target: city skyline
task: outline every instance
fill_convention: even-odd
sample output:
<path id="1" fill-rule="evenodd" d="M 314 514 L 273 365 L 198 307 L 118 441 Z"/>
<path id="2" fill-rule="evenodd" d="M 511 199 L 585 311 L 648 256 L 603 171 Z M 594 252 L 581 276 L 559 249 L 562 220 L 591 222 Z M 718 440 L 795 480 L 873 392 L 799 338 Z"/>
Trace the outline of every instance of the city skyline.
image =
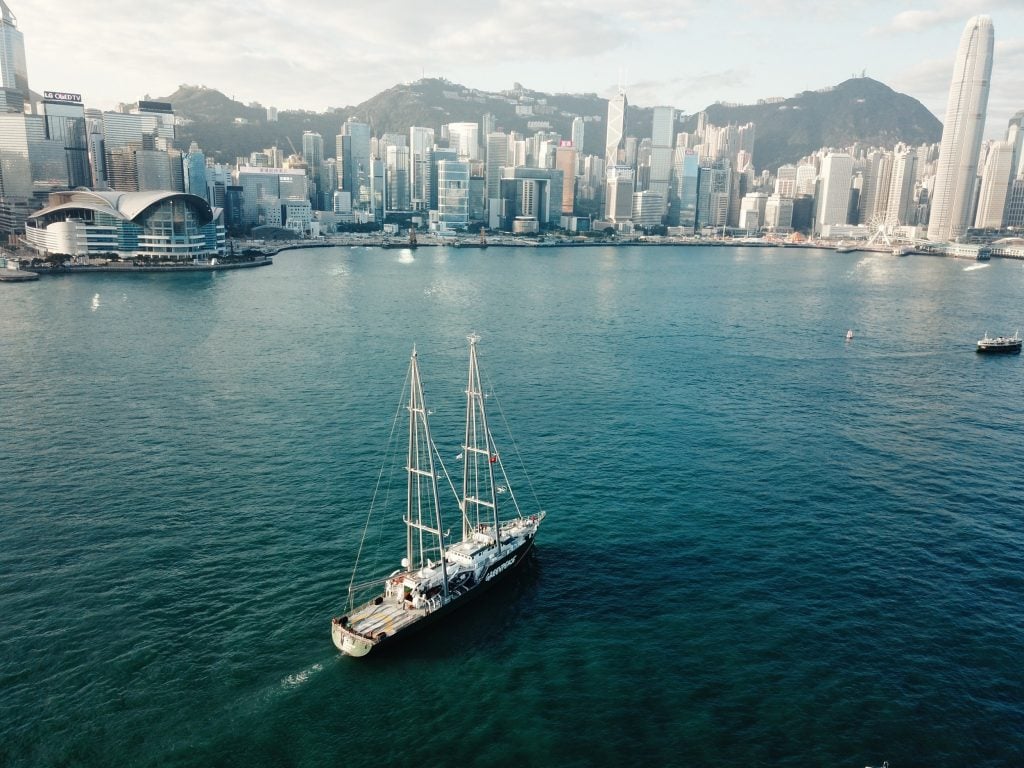
<path id="1" fill-rule="evenodd" d="M 985 138 L 1002 139 L 1009 117 L 1024 107 L 1024 6 L 1012 0 L 944 0 L 886 3 L 875 0 L 732 0 L 711 8 L 689 1 L 672 6 L 641 0 L 626 7 L 603 0 L 589 2 L 498 4 L 491 10 L 459 2 L 443 15 L 414 12 L 412 3 L 392 2 L 386 18 L 416 17 L 416 25 L 382 23 L 380 9 L 337 9 L 320 0 L 309 0 L 302 8 L 287 10 L 266 0 L 255 2 L 243 16 L 223 1 L 168 0 L 159 16 L 127 0 L 8 2 L 25 39 L 29 83 L 34 91 L 53 90 L 81 92 L 87 105 L 105 109 L 141 98 L 167 96 L 183 83 L 213 87 L 236 99 L 286 109 L 324 109 L 355 105 L 398 83 L 438 76 L 481 90 L 501 90 L 519 82 L 531 89 L 552 92 L 594 92 L 608 99 L 624 82 L 631 103 L 646 106 L 668 104 L 692 113 L 716 101 L 745 103 L 834 85 L 862 72 L 922 101 L 942 121 L 959 33 L 967 19 L 979 13 L 991 14 L 997 31 Z M 75 44 L 73 65 L 66 53 Z"/>

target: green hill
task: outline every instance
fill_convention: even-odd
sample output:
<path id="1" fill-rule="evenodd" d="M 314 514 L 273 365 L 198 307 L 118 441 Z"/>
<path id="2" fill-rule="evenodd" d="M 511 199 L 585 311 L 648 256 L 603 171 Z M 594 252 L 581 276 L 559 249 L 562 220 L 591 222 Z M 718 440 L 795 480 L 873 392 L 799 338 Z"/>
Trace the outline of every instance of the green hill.
<path id="1" fill-rule="evenodd" d="M 569 138 L 573 117 L 582 116 L 586 121 L 584 148 L 587 153 L 603 154 L 607 101 L 594 94 L 547 94 L 516 86 L 509 91 L 489 92 L 472 89 L 441 79 L 425 79 L 387 89 L 359 105 L 325 112 L 281 111 L 276 122 L 267 122 L 265 109 L 258 105 L 246 106 L 211 88 L 184 85 L 163 100 L 174 104 L 175 113 L 188 121 L 178 129 L 179 145 L 185 149 L 194 139 L 209 156 L 228 163 L 275 144 L 288 153 L 292 144 L 300 149 L 302 132 L 310 129 L 323 135 L 326 157 L 334 157 L 335 139 L 343 122 L 351 116 L 370 124 L 375 135 L 391 132 L 405 133 L 411 125 L 431 126 L 439 134 L 442 123 L 479 121 L 484 113 L 494 114 L 497 128 L 529 135 L 538 130 L 550 130 Z M 856 78 L 822 91 L 807 91 L 789 99 L 739 106 L 716 104 L 706 108 L 709 121 L 717 125 L 757 123 L 754 165 L 774 171 L 781 164 L 792 162 L 822 146 L 844 146 L 853 142 L 890 147 L 899 141 L 915 144 L 940 140 L 941 123 L 918 101 L 869 78 Z M 630 106 L 627 117 L 627 134 L 641 138 L 650 137 L 652 109 Z M 694 130 L 696 116 L 687 116 L 678 123 L 678 130 Z"/>

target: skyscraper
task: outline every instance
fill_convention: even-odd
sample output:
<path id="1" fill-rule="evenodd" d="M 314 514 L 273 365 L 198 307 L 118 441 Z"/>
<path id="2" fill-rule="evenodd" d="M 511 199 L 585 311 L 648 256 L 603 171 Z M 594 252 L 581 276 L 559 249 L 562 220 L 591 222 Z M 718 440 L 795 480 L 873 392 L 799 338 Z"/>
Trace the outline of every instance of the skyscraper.
<path id="1" fill-rule="evenodd" d="M 1007 202 L 1012 181 L 1011 171 L 1014 155 L 1014 145 L 1009 141 L 996 141 L 990 145 L 985 164 L 974 226 L 978 228 L 998 229 L 1002 226 Z"/>
<path id="2" fill-rule="evenodd" d="M 990 16 L 978 15 L 969 20 L 962 35 L 954 67 L 940 148 L 928 230 L 928 240 L 950 240 L 961 234 L 969 226 L 988 99 L 994 47 L 994 30 Z"/>
<path id="3" fill-rule="evenodd" d="M 5 2 L 0 0 L 0 111 L 20 113 L 24 111 L 24 103 L 29 97 L 29 90 L 23 36 L 17 27 L 17 21 Z"/>
<path id="4" fill-rule="evenodd" d="M 608 102 L 605 163 L 607 168 L 620 164 L 620 153 L 625 151 L 625 132 L 627 101 L 625 93 L 621 91 Z"/>
<path id="5" fill-rule="evenodd" d="M 853 158 L 847 153 L 829 153 L 823 162 L 821 171 L 820 194 L 817 201 L 816 222 L 815 231 L 828 236 L 830 226 L 847 223 L 853 168 Z"/>

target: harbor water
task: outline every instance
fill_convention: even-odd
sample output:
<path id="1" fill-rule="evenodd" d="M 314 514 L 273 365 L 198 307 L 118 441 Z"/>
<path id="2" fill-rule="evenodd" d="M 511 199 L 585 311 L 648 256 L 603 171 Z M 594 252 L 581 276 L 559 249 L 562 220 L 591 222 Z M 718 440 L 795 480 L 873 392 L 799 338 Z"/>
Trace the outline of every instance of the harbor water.
<path id="1" fill-rule="evenodd" d="M 394 765 L 589 766 L 1024 766 L 1024 359 L 974 354 L 976 339 L 1024 326 L 1024 267 L 999 259 L 983 267 L 955 259 L 773 248 L 494 248 L 334 249 L 281 252 L 270 268 L 221 273 L 53 277 L 0 290 L 0 766 L 247 766 Z M 469 332 L 480 333 L 480 363 L 533 481 L 520 500 L 548 511 L 533 559 L 509 582 L 393 651 L 353 661 L 330 644 L 330 618 L 340 612 L 414 343 L 418 351 L 435 442 L 447 461 L 460 451 Z M 404 553 L 401 534 L 393 543 L 394 568 Z"/>

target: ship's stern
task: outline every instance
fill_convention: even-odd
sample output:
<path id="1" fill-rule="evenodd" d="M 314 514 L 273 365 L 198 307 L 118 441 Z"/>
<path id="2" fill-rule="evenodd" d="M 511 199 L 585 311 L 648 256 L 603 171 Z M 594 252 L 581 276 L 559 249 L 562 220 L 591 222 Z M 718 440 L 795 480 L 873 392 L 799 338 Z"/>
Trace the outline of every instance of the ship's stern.
<path id="1" fill-rule="evenodd" d="M 355 657 L 361 657 L 367 655 L 373 647 L 373 642 L 369 639 L 357 635 L 344 627 L 344 617 L 332 619 L 332 640 L 336 648 L 344 654 Z"/>

